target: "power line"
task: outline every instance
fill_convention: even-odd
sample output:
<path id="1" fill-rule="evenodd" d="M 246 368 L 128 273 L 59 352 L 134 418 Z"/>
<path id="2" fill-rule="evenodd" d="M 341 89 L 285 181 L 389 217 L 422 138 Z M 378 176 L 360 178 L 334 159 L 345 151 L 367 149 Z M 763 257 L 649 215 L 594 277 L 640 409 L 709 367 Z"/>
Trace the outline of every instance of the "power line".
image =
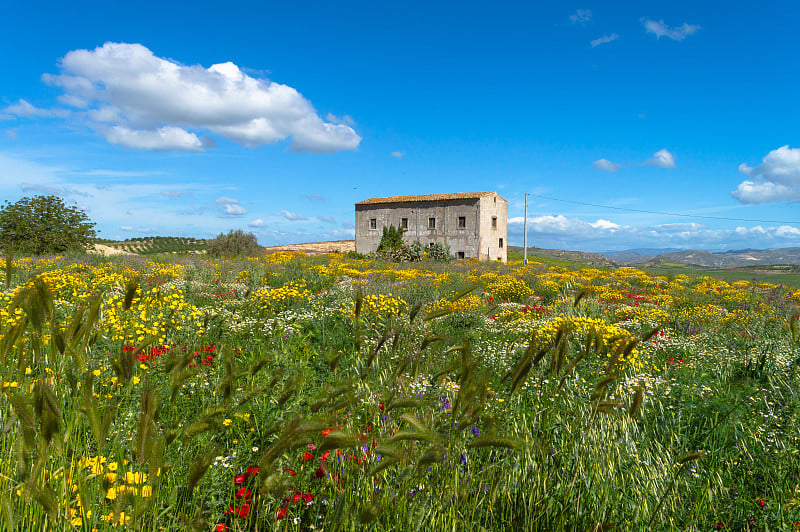
<path id="1" fill-rule="evenodd" d="M 536 194 L 528 194 L 531 196 L 554 201 L 580 205 L 631 212 L 661 215 L 690 218 L 695 218 L 750 222 L 771 223 L 794 224 L 798 224 L 798 221 L 785 221 L 773 220 L 753 219 L 726 217 L 695 215 L 635 209 L 583 202 L 562 199 Z"/>

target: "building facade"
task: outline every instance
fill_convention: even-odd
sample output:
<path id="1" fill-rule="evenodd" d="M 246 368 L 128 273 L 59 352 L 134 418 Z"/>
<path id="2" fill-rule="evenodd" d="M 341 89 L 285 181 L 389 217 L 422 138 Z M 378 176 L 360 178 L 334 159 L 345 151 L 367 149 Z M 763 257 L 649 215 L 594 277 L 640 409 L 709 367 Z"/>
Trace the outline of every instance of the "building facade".
<path id="1" fill-rule="evenodd" d="M 404 241 L 410 243 L 417 240 L 426 246 L 435 243 L 449 245 L 451 254 L 457 258 L 477 257 L 481 260 L 492 260 L 507 261 L 507 200 L 495 192 L 479 192 L 427 195 L 399 196 L 372 198 L 355 204 L 355 250 L 360 253 L 374 252 L 380 243 L 384 227 L 392 226 L 404 228 Z"/>

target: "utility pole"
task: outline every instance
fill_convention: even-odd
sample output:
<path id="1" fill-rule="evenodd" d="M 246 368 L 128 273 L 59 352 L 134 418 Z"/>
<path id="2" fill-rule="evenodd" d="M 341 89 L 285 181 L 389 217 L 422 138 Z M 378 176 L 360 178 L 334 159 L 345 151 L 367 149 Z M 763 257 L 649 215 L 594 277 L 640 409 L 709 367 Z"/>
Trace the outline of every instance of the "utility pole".
<path id="1" fill-rule="evenodd" d="M 524 198 L 525 199 L 524 204 L 524 214 L 523 237 L 523 265 L 527 265 L 528 262 L 527 257 L 527 201 L 528 193 L 525 193 Z"/>

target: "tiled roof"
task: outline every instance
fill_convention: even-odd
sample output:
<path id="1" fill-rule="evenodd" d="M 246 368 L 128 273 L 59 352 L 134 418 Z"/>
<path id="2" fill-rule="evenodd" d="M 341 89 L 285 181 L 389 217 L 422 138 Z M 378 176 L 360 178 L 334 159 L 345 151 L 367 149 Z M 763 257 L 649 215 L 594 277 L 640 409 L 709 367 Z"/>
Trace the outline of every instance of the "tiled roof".
<path id="1" fill-rule="evenodd" d="M 357 203 L 354 205 L 371 205 L 376 204 L 399 203 L 429 201 L 437 201 L 477 199 L 495 193 L 494 192 L 470 192 L 443 194 L 411 195 L 371 198 Z"/>

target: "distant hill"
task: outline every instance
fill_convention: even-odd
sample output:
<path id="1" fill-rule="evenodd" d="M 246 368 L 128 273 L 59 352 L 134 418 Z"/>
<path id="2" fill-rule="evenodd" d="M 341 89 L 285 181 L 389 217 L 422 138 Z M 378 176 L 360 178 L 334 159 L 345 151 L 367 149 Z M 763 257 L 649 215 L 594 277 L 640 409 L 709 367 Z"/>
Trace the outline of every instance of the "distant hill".
<path id="1" fill-rule="evenodd" d="M 780 248 L 760 250 L 749 249 L 720 252 L 713 252 L 693 250 L 678 251 L 664 254 L 653 257 L 641 264 L 645 266 L 657 267 L 672 263 L 677 263 L 695 265 L 711 268 L 736 268 L 765 265 L 800 265 L 800 248 Z"/>
<path id="2" fill-rule="evenodd" d="M 676 248 L 635 248 L 630 250 L 602 252 L 603 255 L 616 262 L 626 264 L 636 264 L 645 262 L 652 257 L 678 251 L 681 251 Z"/>
<path id="3" fill-rule="evenodd" d="M 140 255 L 150 255 L 162 253 L 205 253 L 207 244 L 207 240 L 182 237 L 166 237 L 156 236 L 154 237 L 145 237 L 120 241 L 111 241 L 103 240 L 102 244 L 108 247 L 127 253 L 132 253 Z"/>
<path id="4" fill-rule="evenodd" d="M 634 251 L 621 251 L 619 252 L 611 252 L 603 253 L 604 256 L 616 262 L 624 264 L 636 264 L 646 262 L 651 259 L 652 255 L 646 255 L 638 253 Z"/>
<path id="5" fill-rule="evenodd" d="M 589 265 L 589 266 L 613 268 L 618 267 L 620 264 L 599 253 L 595 253 L 576 251 L 570 251 L 529 247 L 528 250 L 528 256 L 529 260 L 535 260 L 534 256 L 537 256 Z M 523 248 L 517 246 L 508 246 L 507 252 L 523 254 Z"/>

